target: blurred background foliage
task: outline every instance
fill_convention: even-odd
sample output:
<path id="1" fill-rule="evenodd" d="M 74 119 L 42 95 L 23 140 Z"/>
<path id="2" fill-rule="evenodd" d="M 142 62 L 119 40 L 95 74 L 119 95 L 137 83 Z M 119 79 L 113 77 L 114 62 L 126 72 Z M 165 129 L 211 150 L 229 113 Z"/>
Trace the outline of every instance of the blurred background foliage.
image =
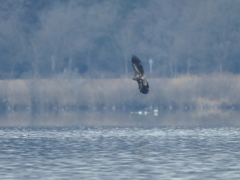
<path id="1" fill-rule="evenodd" d="M 204 0 L 198 1 L 180 0 L 132 0 L 56 0 L 52 1 L 46 0 L 0 0 L 0 79 L 11 79 L 50 78 L 62 74 L 70 77 L 95 78 L 120 78 L 133 76 L 130 60 L 132 55 L 136 54 L 143 61 L 147 75 L 152 78 L 163 77 L 174 77 L 184 74 L 190 74 L 194 75 L 223 73 L 240 74 L 240 10 L 240 0 Z M 150 74 L 149 58 L 153 60 L 153 68 Z"/>

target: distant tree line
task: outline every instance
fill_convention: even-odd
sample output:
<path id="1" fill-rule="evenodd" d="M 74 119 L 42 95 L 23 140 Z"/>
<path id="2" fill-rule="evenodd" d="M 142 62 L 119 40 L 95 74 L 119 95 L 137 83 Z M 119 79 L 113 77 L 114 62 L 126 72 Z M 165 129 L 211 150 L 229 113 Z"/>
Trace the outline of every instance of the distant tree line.
<path id="1" fill-rule="evenodd" d="M 236 0 L 204 0 L 198 1 L 180 0 L 169 0 L 165 1 L 153 0 L 148 1 L 142 0 L 135 1 L 123 0 L 56 0 L 52 1 L 46 0 L 0 0 L 0 79 L 33 78 L 49 78 L 61 74 L 71 77 L 96 78 L 112 78 L 129 77 L 132 72 L 130 61 L 132 55 L 136 54 L 142 61 L 150 77 L 173 77 L 184 74 L 240 73 L 240 1 Z M 149 59 L 153 59 L 153 66 L 152 73 L 149 72 Z"/>

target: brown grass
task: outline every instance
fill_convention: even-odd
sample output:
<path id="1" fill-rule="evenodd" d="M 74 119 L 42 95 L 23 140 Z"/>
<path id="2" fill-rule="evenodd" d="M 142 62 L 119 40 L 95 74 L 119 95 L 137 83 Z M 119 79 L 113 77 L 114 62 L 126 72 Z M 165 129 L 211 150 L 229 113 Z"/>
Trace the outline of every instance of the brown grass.
<path id="1" fill-rule="evenodd" d="M 50 79 L 28 80 L 0 80 L 0 97 L 2 108 L 6 107 L 4 111 L 8 114 L 8 118 L 12 117 L 14 120 L 15 107 L 21 106 L 20 111 L 24 111 L 29 113 L 29 117 L 36 113 L 43 115 L 49 112 L 55 112 L 54 116 L 60 112 L 65 111 L 76 111 L 76 109 L 96 110 L 100 109 L 110 111 L 113 109 L 121 110 L 128 109 L 132 110 L 142 108 L 160 108 L 170 109 L 173 107 L 183 111 L 189 105 L 194 107 L 193 112 L 195 118 L 204 118 L 214 116 L 225 117 L 229 116 L 229 112 L 223 111 L 221 107 L 238 107 L 240 104 L 240 76 L 230 75 L 214 75 L 210 76 L 181 76 L 173 79 L 167 78 L 149 79 L 150 89 L 150 93 L 147 95 L 140 94 L 137 83 L 129 79 L 62 79 L 58 78 Z M 109 119 L 99 123 L 118 125 L 118 122 L 113 122 Z M 98 123 L 94 121 L 96 117 L 92 117 L 86 124 L 90 125 Z M 65 124 L 63 119 L 59 124 Z M 39 110 L 33 112 L 34 108 Z M 72 122 L 74 124 L 78 124 L 78 120 L 76 123 Z"/>

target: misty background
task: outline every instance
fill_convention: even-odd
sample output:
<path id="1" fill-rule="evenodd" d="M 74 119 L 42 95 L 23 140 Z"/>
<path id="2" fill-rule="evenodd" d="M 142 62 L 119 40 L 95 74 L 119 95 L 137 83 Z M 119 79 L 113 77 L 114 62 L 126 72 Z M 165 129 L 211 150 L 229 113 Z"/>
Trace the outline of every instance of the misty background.
<path id="1" fill-rule="evenodd" d="M 240 2 L 236 0 L 204 0 L 200 1 L 176 0 L 152 0 L 148 1 L 142 0 L 135 1 L 121 0 L 56 0 L 52 1 L 46 0 L 7 0 L 0 0 L 0 42 L 1 56 L 0 79 L 29 78 L 49 78 L 54 75 L 70 72 L 85 78 L 119 78 L 129 76 L 132 72 L 130 61 L 132 55 L 136 54 L 143 61 L 147 74 L 149 74 L 149 59 L 153 59 L 152 77 L 174 77 L 180 74 L 198 74 L 229 73 L 240 74 L 239 50 L 240 44 Z"/>
<path id="2" fill-rule="evenodd" d="M 32 0 L 0 0 L 0 73 L 1 85 L 0 96 L 1 116 L 5 119 L 0 123 L 9 125 L 9 119 L 14 119 L 13 124 L 20 119 L 31 119 L 23 124 L 27 124 L 40 115 L 48 114 L 57 115 L 61 112 L 92 110 L 90 111 L 119 110 L 134 115 L 151 114 L 153 118 L 158 117 L 158 111 L 189 111 L 195 114 L 191 118 L 205 117 L 212 119 L 229 118 L 229 110 L 234 111 L 238 110 L 240 106 L 239 86 L 240 76 L 240 18 L 240 0 L 204 0 L 198 1 L 178 0 L 137 0 L 133 1 L 125 0 Z M 146 96 L 139 93 L 136 82 L 132 82 L 133 71 L 131 65 L 132 54 L 138 56 L 142 61 L 150 86 L 150 94 Z M 117 117 L 111 114 L 103 124 L 120 124 L 109 120 Z M 66 115 L 65 119 L 73 119 L 79 123 L 78 116 L 70 117 Z M 92 124 L 102 124 L 94 120 Z M 238 125 L 237 114 L 234 114 L 236 121 Z"/>

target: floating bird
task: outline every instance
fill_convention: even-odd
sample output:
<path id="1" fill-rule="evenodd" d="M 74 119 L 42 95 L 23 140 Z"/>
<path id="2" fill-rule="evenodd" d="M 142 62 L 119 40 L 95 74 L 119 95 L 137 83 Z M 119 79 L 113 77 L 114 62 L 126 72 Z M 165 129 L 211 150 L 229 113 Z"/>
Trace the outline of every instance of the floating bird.
<path id="1" fill-rule="evenodd" d="M 134 76 L 133 80 L 137 81 L 138 85 L 139 85 L 140 93 L 147 94 L 148 94 L 149 90 L 149 85 L 147 80 L 144 74 L 144 70 L 140 60 L 139 59 L 139 58 L 134 55 L 132 58 L 132 64 L 135 74 L 135 78 Z"/>
<path id="2" fill-rule="evenodd" d="M 24 137 L 29 137 L 29 135 L 23 135 L 19 136 L 23 138 Z"/>

